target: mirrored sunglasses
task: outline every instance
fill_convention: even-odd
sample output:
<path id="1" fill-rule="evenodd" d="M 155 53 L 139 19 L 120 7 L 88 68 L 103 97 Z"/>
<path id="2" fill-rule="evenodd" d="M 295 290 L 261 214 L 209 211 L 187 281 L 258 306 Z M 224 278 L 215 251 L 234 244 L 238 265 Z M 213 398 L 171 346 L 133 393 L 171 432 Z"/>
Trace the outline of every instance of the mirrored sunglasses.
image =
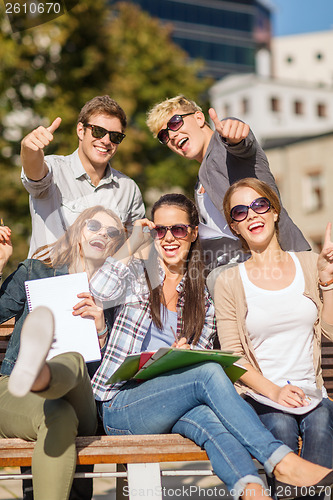
<path id="1" fill-rule="evenodd" d="M 261 197 L 254 200 L 249 206 L 243 205 L 238 205 L 233 207 L 230 212 L 230 216 L 234 221 L 239 222 L 243 221 L 247 218 L 250 207 L 255 213 L 259 214 L 263 214 L 269 211 L 271 207 L 270 201 L 265 197 Z"/>
<path id="2" fill-rule="evenodd" d="M 107 234 L 109 238 L 114 238 L 119 236 L 120 235 L 120 231 L 115 227 L 109 226 L 104 226 L 99 220 L 95 219 L 89 219 L 87 220 L 86 221 L 86 225 L 88 230 L 95 233 L 101 230 L 101 228 L 105 228 Z"/>
<path id="3" fill-rule="evenodd" d="M 156 227 L 150 231 L 153 238 L 156 239 L 160 239 L 164 238 L 169 229 L 174 238 L 178 239 L 182 239 L 186 237 L 188 233 L 188 229 L 189 227 L 194 228 L 195 226 L 188 224 L 179 224 L 177 225 L 167 226 L 163 226 L 161 225 Z"/>
<path id="4" fill-rule="evenodd" d="M 83 126 L 87 128 L 91 129 L 91 133 L 94 138 L 99 138 L 97 139 L 103 138 L 107 133 L 109 136 L 109 138 L 112 143 L 116 144 L 120 144 L 125 137 L 125 134 L 115 131 L 109 131 L 105 129 L 102 127 L 94 125 L 88 123 Z"/>
<path id="5" fill-rule="evenodd" d="M 173 115 L 167 123 L 167 128 L 163 129 L 161 129 L 157 135 L 157 137 L 160 143 L 164 144 L 164 145 L 168 143 L 170 139 L 168 130 L 175 131 L 176 131 L 182 127 L 184 123 L 183 117 L 191 115 L 195 113 L 196 112 L 189 112 L 191 113 L 181 114 L 177 114 Z"/>

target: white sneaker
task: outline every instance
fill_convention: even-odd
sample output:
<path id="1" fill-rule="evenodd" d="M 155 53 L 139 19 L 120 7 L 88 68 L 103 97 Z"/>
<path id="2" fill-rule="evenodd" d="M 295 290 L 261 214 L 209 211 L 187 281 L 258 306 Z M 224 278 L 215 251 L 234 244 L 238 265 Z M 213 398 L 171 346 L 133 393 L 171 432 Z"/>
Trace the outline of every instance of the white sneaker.
<path id="1" fill-rule="evenodd" d="M 52 343 L 54 334 L 54 316 L 50 309 L 43 306 L 36 308 L 28 315 L 23 324 L 21 334 L 19 354 L 16 362 L 8 381 L 8 389 L 11 394 L 17 397 L 23 397 L 29 392 L 39 373 L 44 364 Z"/>

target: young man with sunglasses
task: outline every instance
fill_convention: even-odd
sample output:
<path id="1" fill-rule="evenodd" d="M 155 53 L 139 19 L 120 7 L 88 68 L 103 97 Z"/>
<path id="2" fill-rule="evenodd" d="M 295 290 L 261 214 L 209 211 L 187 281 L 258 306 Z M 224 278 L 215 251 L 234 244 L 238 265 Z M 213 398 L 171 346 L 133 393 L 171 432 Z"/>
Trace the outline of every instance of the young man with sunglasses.
<path id="1" fill-rule="evenodd" d="M 220 121 L 214 109 L 209 109 L 209 115 L 215 126 L 215 132 L 210 128 L 200 107 L 194 102 L 180 95 L 157 104 L 148 112 L 147 124 L 154 136 L 172 151 L 188 159 L 197 160 L 200 164 L 197 184 L 195 188 L 195 196 L 200 216 L 199 234 L 207 265 L 211 270 L 222 265 L 244 261 L 250 256 L 243 252 L 240 240 L 231 233 L 225 219 L 222 206 L 224 196 L 229 186 L 237 180 L 247 177 L 255 177 L 266 182 L 278 193 L 278 189 L 270 169 L 266 155 L 256 140 L 249 126 L 240 120 L 230 118 Z M 296 251 L 310 250 L 310 247 L 300 231 L 292 221 L 283 207 L 279 224 L 281 245 L 283 249 Z"/>
<path id="2" fill-rule="evenodd" d="M 29 255 L 30 257 L 39 246 L 52 243 L 57 240 L 82 211 L 91 206 L 102 205 L 113 210 L 120 218 L 124 225 L 130 228 L 135 220 L 143 218 L 145 211 L 140 191 L 135 182 L 124 174 L 112 168 L 110 163 L 124 137 L 127 122 L 125 113 L 118 103 L 108 96 L 97 96 L 85 104 L 80 112 L 77 123 L 78 149 L 68 156 L 53 155 L 44 157 L 44 148 L 53 141 L 54 134 L 61 124 L 61 117 L 56 118 L 49 127 L 40 126 L 27 135 L 21 142 L 22 181 L 30 196 L 30 208 L 32 219 L 32 233 Z"/>

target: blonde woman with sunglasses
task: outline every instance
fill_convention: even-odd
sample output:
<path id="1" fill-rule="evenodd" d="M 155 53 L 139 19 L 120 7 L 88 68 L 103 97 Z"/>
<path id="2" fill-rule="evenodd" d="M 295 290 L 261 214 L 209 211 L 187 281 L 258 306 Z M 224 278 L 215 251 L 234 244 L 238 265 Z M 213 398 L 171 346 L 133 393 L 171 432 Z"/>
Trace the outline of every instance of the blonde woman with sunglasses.
<path id="1" fill-rule="evenodd" d="M 34 500 L 65 500 L 69 498 L 76 465 L 75 437 L 79 434 L 84 435 L 94 434 L 97 424 L 96 405 L 92 394 L 90 380 L 85 362 L 80 354 L 74 352 L 57 355 L 45 364 L 45 359 L 53 339 L 53 316 L 47 308 L 37 308 L 29 314 L 24 282 L 39 279 L 86 271 L 89 279 L 103 263 L 107 256 L 115 252 L 126 240 L 120 219 L 112 211 L 96 206 L 84 211 L 64 235 L 53 245 L 39 249 L 34 258 L 23 261 L 15 272 L 4 281 L 0 291 L 0 323 L 15 317 L 15 326 L 1 367 L 0 388 L 0 438 L 19 438 L 36 441 L 32 461 Z M 102 353 L 113 322 L 113 310 L 105 310 L 95 302 L 89 293 L 80 293 L 72 314 L 94 318 Z M 0 226 L 0 273 L 12 254 L 11 231 L 7 226 Z M 92 497 L 92 480 L 75 480 L 73 498 L 88 499 Z M 97 366 L 93 363 L 88 363 L 92 375 Z"/>
<path id="2" fill-rule="evenodd" d="M 223 207 L 230 228 L 241 240 L 250 257 L 246 262 L 225 270 L 217 279 L 214 292 L 219 338 L 222 349 L 229 349 L 241 356 L 241 362 L 247 371 L 236 384 L 237 388 L 256 411 L 264 425 L 276 436 L 297 453 L 299 435 L 303 442 L 301 456 L 314 463 L 328 467 L 332 467 L 333 437 L 333 403 L 327 396 L 321 372 L 321 334 L 333 340 L 333 244 L 330 237 L 331 225 L 327 226 L 323 248 L 319 256 L 313 252 L 286 252 L 282 250 L 279 241 L 278 225 L 281 208 L 278 197 L 268 185 L 256 179 L 249 178 L 238 181 L 229 188 L 224 199 Z M 302 494 L 298 489 L 293 496 Z"/>

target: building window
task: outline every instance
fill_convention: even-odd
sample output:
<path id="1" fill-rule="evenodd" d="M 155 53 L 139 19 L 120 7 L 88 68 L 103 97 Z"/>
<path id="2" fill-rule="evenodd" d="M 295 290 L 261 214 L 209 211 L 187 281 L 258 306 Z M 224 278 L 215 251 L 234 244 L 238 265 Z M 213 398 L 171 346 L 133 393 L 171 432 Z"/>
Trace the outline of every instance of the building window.
<path id="1" fill-rule="evenodd" d="M 324 56 L 323 55 L 323 54 L 319 52 L 319 53 L 316 54 L 316 58 L 318 61 L 322 60 Z"/>
<path id="2" fill-rule="evenodd" d="M 292 64 L 294 61 L 293 57 L 292 56 L 288 56 L 287 58 L 286 56 L 286 61 L 288 64 Z"/>
<path id="3" fill-rule="evenodd" d="M 303 102 L 299 101 L 295 101 L 294 104 L 294 113 L 297 115 L 303 115 L 304 113 L 304 107 Z"/>
<path id="4" fill-rule="evenodd" d="M 245 115 L 245 114 L 249 113 L 249 100 L 247 98 L 243 98 L 241 101 L 241 114 Z"/>
<path id="5" fill-rule="evenodd" d="M 303 206 L 307 212 L 313 212 L 321 210 L 323 207 L 323 176 L 321 172 L 313 172 L 315 173 L 310 173 L 305 176 L 303 184 Z"/>
<path id="6" fill-rule="evenodd" d="M 320 117 L 327 117 L 327 110 L 326 105 L 322 103 L 318 103 L 317 106 L 317 116 Z"/>
<path id="7" fill-rule="evenodd" d="M 280 110 L 280 100 L 276 97 L 272 97 L 271 100 L 271 111 L 274 112 L 279 112 Z"/>

